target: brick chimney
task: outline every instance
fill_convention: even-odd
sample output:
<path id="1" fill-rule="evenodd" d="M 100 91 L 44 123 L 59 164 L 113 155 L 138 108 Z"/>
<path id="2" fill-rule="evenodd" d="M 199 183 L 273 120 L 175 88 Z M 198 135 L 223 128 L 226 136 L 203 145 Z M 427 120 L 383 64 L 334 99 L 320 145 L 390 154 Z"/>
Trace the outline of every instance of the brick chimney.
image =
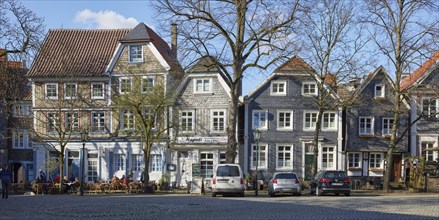
<path id="1" fill-rule="evenodd" d="M 177 24 L 173 23 L 171 25 L 171 48 L 172 54 L 177 61 Z"/>
<path id="2" fill-rule="evenodd" d="M 5 49 L 0 49 L 0 62 L 4 62 L 8 61 L 7 54 Z"/>

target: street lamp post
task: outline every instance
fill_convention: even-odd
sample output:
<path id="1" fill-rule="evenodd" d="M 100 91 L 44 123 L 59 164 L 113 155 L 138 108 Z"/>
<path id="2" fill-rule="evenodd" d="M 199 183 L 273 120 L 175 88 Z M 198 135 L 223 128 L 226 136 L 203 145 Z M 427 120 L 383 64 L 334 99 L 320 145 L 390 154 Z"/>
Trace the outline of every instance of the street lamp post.
<path id="1" fill-rule="evenodd" d="M 261 133 L 257 128 L 253 133 L 255 142 L 256 142 L 256 181 L 255 192 L 255 196 L 258 196 L 258 190 L 259 186 L 258 177 L 258 173 L 259 155 L 259 144 L 258 144 L 260 139 Z"/>
<path id="2" fill-rule="evenodd" d="M 84 178 L 85 160 L 85 146 L 88 136 L 88 132 L 86 130 L 82 130 L 80 133 L 82 142 L 82 155 L 81 160 L 82 158 L 81 167 L 81 180 L 80 191 L 80 195 L 83 196 L 84 190 Z"/>

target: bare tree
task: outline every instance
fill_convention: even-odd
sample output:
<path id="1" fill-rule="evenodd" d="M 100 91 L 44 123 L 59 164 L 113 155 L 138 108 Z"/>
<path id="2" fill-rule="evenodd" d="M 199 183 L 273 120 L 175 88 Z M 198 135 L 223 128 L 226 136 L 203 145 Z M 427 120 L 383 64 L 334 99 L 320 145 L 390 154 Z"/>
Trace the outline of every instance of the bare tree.
<path id="1" fill-rule="evenodd" d="M 0 51 L 0 57 L 8 55 L 12 56 L 17 55 L 24 59 L 23 55 L 30 55 L 38 50 L 40 44 L 43 37 L 45 27 L 43 23 L 44 19 L 36 15 L 33 11 L 28 9 L 21 3 L 15 0 L 0 0 L 0 48 L 5 48 L 7 51 Z"/>
<path id="2" fill-rule="evenodd" d="M 395 101 L 393 110 L 394 114 L 392 130 L 386 157 L 387 166 L 384 178 L 384 190 L 389 192 L 390 172 L 393 168 L 393 154 L 398 137 L 398 125 L 402 109 L 403 95 L 400 89 L 400 85 L 403 73 L 410 72 L 412 66 L 416 64 L 416 60 L 421 57 L 425 58 L 432 48 L 437 49 L 438 45 L 436 41 L 438 34 L 438 28 L 439 20 L 426 16 L 422 20 L 422 15 L 430 14 L 432 15 L 439 10 L 437 5 L 433 1 L 423 0 L 365 0 L 365 6 L 367 9 L 364 20 L 370 24 L 370 33 L 379 50 L 389 61 L 394 72 L 394 92 L 393 96 Z"/>
<path id="3" fill-rule="evenodd" d="M 184 46 L 183 57 L 195 63 L 198 58 L 206 55 L 214 57 L 217 65 L 224 73 L 231 85 L 230 93 L 231 99 L 228 116 L 227 131 L 228 141 L 226 155 L 227 163 L 233 163 L 237 154 L 237 140 L 236 136 L 239 96 L 241 95 L 242 79 L 253 68 L 257 70 L 265 70 L 275 63 L 292 54 L 296 49 L 293 45 L 295 37 L 293 26 L 302 7 L 297 0 L 264 1 L 260 0 L 212 1 L 199 1 L 185 0 L 181 1 L 166 0 L 154 2 L 158 13 L 167 17 L 164 21 L 172 21 L 178 24 L 182 41 L 178 44 Z"/>

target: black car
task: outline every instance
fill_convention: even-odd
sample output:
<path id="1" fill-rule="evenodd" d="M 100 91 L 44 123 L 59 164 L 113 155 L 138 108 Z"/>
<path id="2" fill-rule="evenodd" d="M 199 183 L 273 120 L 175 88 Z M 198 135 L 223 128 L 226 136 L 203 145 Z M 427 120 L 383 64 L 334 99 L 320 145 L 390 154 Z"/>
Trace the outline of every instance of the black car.
<path id="1" fill-rule="evenodd" d="M 339 195 L 341 193 L 346 196 L 350 196 L 351 191 L 350 186 L 350 180 L 347 175 L 345 171 L 319 171 L 312 180 L 310 184 L 310 190 L 311 194 L 316 194 L 314 195 L 320 196 L 326 193 L 335 193 L 335 195 Z"/>

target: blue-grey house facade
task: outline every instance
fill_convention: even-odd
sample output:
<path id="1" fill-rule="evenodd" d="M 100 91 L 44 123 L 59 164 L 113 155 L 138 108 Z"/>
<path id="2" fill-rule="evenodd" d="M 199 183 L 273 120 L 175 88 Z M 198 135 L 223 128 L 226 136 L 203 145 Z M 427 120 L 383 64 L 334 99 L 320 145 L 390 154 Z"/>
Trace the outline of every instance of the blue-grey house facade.
<path id="1" fill-rule="evenodd" d="M 315 103 L 316 97 L 318 93 L 316 77 L 311 74 L 316 74 L 311 67 L 299 57 L 295 56 L 278 68 L 244 98 L 245 108 L 244 161 L 244 171 L 255 176 L 257 164 L 259 179 L 268 180 L 274 172 L 287 171 L 295 171 L 300 178 L 307 179 L 311 176 L 311 165 L 313 157 L 313 138 L 317 116 L 318 107 Z M 319 136 L 319 142 L 318 169 L 344 170 L 341 133 L 341 110 L 324 111 L 322 126 Z M 252 134 L 257 128 L 261 133 L 261 137 L 257 144 Z"/>

